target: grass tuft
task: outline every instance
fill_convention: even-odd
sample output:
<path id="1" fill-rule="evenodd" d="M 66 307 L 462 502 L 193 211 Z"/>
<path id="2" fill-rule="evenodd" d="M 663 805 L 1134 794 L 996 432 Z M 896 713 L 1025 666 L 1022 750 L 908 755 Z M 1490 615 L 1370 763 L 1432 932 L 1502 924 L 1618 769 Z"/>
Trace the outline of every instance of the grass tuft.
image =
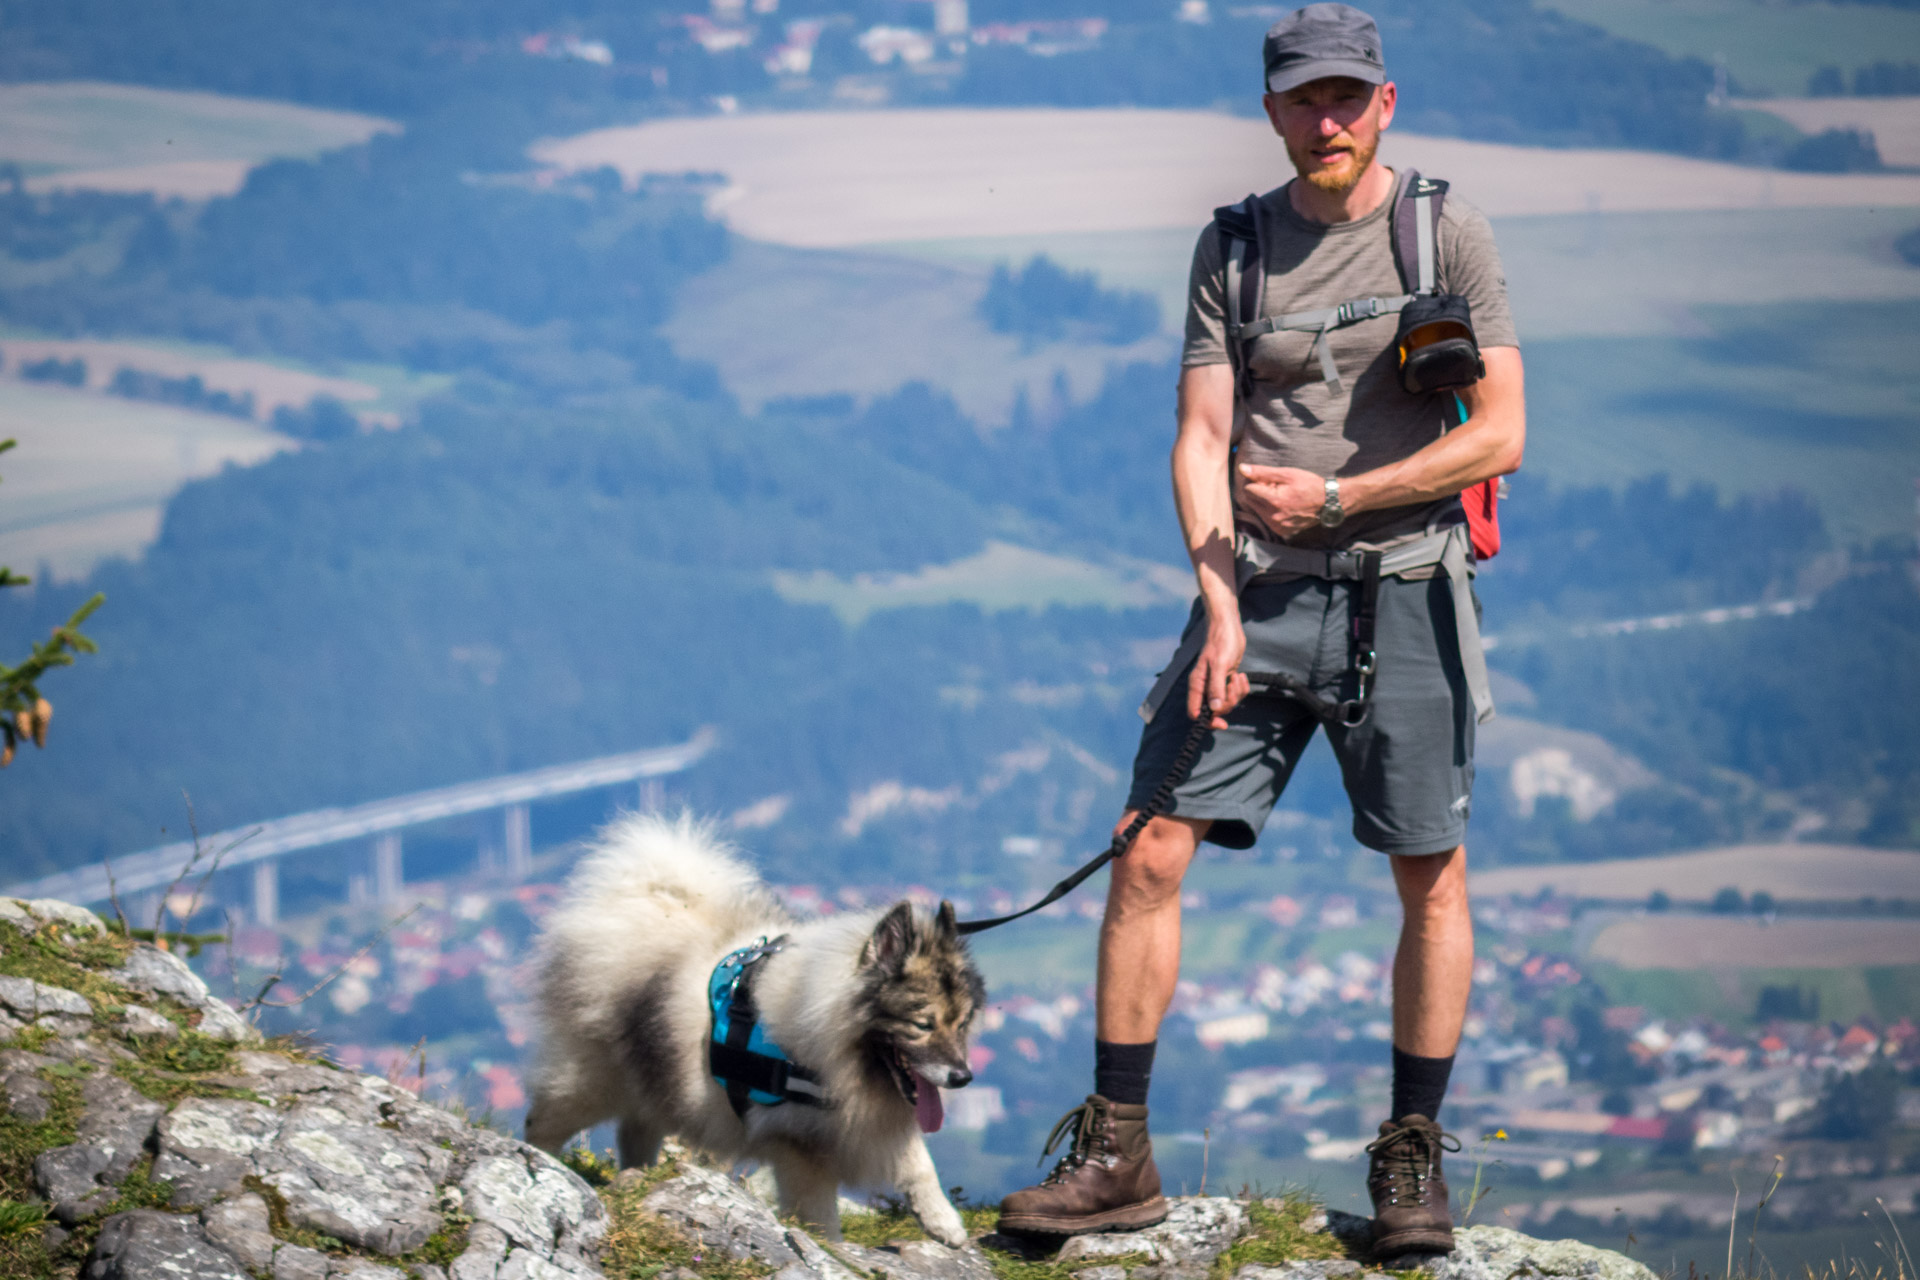
<path id="1" fill-rule="evenodd" d="M 1312 1198 L 1296 1194 L 1278 1198 L 1253 1199 L 1246 1204 L 1249 1230 L 1215 1261 L 1211 1274 L 1215 1280 L 1234 1274 L 1244 1265 L 1277 1266 L 1294 1261 L 1344 1258 L 1348 1254 L 1338 1239 L 1327 1230 L 1308 1231 L 1306 1223 L 1321 1208 Z"/>
<path id="2" fill-rule="evenodd" d="M 650 1280 L 666 1271 L 687 1267 L 704 1280 L 760 1280 L 772 1270 L 760 1264 L 733 1258 L 720 1251 L 710 1250 L 663 1219 L 642 1209 L 640 1204 L 653 1189 L 680 1172 L 676 1160 L 666 1159 L 644 1170 L 629 1171 L 598 1191 L 611 1219 L 601 1264 L 606 1275 L 614 1280 Z"/>

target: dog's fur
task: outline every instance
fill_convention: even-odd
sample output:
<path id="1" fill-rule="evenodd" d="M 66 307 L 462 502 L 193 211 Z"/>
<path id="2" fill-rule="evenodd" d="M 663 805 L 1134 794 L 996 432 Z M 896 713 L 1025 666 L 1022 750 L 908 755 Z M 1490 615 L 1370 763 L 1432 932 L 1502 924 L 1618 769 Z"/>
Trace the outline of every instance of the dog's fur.
<path id="1" fill-rule="evenodd" d="M 947 903 L 932 917 L 902 902 L 889 909 L 797 923 L 708 825 L 633 815 L 611 825 L 571 876 L 566 895 L 544 926 L 540 1004 L 545 1026 L 526 1123 L 526 1140 L 556 1154 L 577 1131 L 617 1118 L 621 1164 L 650 1164 L 669 1135 L 726 1160 L 757 1159 L 772 1165 L 782 1209 L 837 1239 L 840 1185 L 898 1189 L 930 1236 L 956 1246 L 966 1238 L 959 1216 L 944 1194 L 916 1119 L 915 1092 L 968 1083 L 968 1034 L 985 992 Z M 754 1105 L 737 1118 L 707 1065 L 710 975 L 724 955 L 755 940 L 782 934 L 789 944 L 760 964 L 754 993 L 762 1027 L 794 1060 L 816 1071 L 832 1106 Z"/>

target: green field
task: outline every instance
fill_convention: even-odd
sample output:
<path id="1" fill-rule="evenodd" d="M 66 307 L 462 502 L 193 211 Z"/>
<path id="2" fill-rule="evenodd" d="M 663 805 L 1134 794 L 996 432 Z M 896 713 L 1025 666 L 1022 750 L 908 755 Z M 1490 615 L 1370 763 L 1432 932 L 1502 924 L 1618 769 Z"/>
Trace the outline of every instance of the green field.
<path id="1" fill-rule="evenodd" d="M 1841 969 L 1750 969 L 1707 972 L 1664 969 L 1629 970 L 1606 965 L 1588 965 L 1587 970 L 1613 1004 L 1645 1007 L 1651 1015 L 1681 1021 L 1704 1017 L 1735 1028 L 1753 1026 L 1758 997 L 1763 987 L 1797 987 L 1819 997 L 1819 1018 L 1847 1023 L 1869 1016 L 1887 1025 L 1904 1017 L 1920 1016 L 1920 966 L 1896 966 Z"/>
<path id="2" fill-rule="evenodd" d="M 18 162 L 29 175 L 199 161 L 259 161 L 278 156 L 305 157 L 361 141 L 373 133 L 398 128 L 390 122 L 371 116 L 226 95 L 88 82 L 0 85 L 0 161 Z"/>
<path id="3" fill-rule="evenodd" d="M 1671 54 L 1711 60 L 1720 54 L 1738 88 L 1749 93 L 1793 95 L 1804 93 L 1809 74 L 1823 66 L 1838 65 L 1850 73 L 1855 67 L 1881 60 L 1909 61 L 1920 46 L 1920 10 L 1872 4 L 1828 4 L 1810 0 L 1539 0 L 1543 6 L 1629 39 L 1651 44 Z"/>

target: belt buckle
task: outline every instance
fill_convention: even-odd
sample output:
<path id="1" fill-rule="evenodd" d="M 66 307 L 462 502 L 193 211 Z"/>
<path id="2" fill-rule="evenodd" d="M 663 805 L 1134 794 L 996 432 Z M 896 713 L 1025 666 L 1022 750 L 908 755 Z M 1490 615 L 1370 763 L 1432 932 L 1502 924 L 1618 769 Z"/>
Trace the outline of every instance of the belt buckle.
<path id="1" fill-rule="evenodd" d="M 1332 579 L 1356 578 L 1359 570 L 1358 553 L 1350 550 L 1336 550 L 1327 552 L 1327 578 Z"/>

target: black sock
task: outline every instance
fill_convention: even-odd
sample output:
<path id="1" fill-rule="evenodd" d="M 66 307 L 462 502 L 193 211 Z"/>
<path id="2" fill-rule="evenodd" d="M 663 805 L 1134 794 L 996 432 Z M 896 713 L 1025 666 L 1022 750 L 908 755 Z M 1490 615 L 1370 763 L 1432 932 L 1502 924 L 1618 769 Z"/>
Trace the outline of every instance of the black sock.
<path id="1" fill-rule="evenodd" d="M 1114 1043 L 1096 1040 L 1095 1092 L 1109 1101 L 1122 1104 L 1143 1105 L 1147 1103 L 1150 1077 L 1157 1041 L 1134 1044 Z"/>
<path id="2" fill-rule="evenodd" d="M 1431 1120 L 1437 1120 L 1439 1110 L 1445 1097 L 1454 1060 L 1452 1055 L 1442 1058 L 1424 1057 L 1408 1054 L 1395 1047 L 1392 1054 L 1393 1069 L 1391 1118 L 1397 1121 L 1409 1115 L 1421 1115 Z"/>

